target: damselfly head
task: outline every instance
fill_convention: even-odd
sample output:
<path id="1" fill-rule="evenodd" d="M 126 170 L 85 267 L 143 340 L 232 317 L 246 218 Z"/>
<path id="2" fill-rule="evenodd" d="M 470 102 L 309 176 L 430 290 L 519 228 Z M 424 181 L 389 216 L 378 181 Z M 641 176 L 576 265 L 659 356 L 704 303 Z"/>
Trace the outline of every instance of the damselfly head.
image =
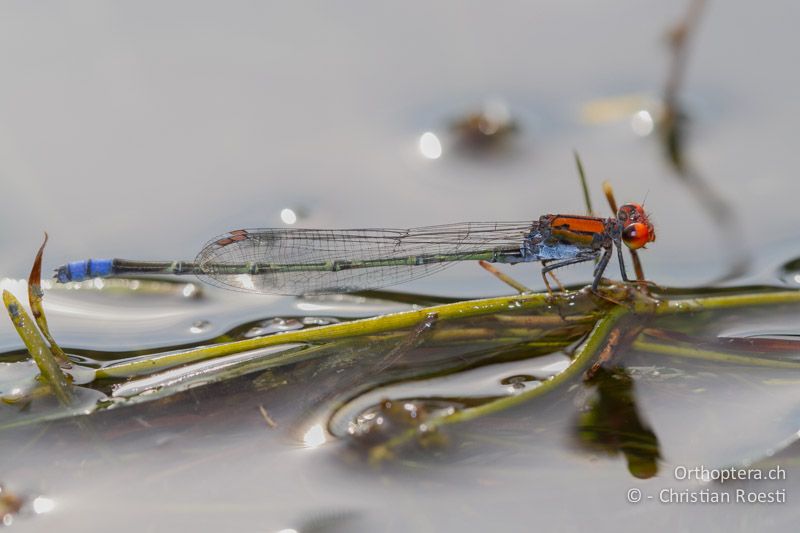
<path id="1" fill-rule="evenodd" d="M 617 217 L 622 226 L 622 240 L 629 248 L 635 250 L 644 247 L 647 243 L 655 241 L 656 236 L 654 228 L 642 206 L 638 204 L 631 203 L 621 206 L 618 211 Z"/>

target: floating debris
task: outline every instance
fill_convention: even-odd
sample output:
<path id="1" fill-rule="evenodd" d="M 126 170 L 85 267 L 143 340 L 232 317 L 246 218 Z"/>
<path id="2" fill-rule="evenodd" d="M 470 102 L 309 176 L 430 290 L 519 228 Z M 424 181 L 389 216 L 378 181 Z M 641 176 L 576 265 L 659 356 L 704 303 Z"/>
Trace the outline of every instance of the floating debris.
<path id="1" fill-rule="evenodd" d="M 435 400 L 392 400 L 386 399 L 360 413 L 348 425 L 347 432 L 358 444 L 370 447 L 385 443 L 399 434 L 411 429 L 418 431 L 421 435 L 429 431 L 424 422 L 431 417 L 439 417 L 451 415 L 464 406 L 454 402 Z"/>
<path id="2" fill-rule="evenodd" d="M 534 382 L 538 384 L 542 383 L 536 377 L 529 375 L 515 375 L 502 379 L 500 384 L 510 386 L 512 390 L 517 391 L 525 389 L 527 385 L 526 384 L 530 382 Z"/>
<path id="3" fill-rule="evenodd" d="M 23 500 L 0 484 L 0 523 L 5 526 L 9 526 L 13 524 L 14 518 L 19 512 L 23 505 Z"/>
<path id="4" fill-rule="evenodd" d="M 264 406 L 260 404 L 259 406 L 259 410 L 261 414 L 267 425 L 271 428 L 276 428 L 277 424 L 274 420 L 269 414 L 267 410 Z"/>
<path id="5" fill-rule="evenodd" d="M 474 152 L 483 152 L 489 149 L 500 147 L 512 134 L 518 131 L 518 127 L 505 103 L 495 100 L 486 102 L 480 110 L 469 113 L 462 118 L 455 121 L 452 126 L 452 130 L 458 137 L 457 143 L 458 147 L 464 150 Z"/>

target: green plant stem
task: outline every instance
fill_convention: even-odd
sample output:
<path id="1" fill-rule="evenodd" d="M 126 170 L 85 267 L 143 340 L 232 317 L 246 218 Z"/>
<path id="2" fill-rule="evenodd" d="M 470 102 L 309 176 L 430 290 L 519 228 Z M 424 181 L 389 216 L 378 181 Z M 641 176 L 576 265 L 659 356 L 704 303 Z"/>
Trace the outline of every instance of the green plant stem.
<path id="1" fill-rule="evenodd" d="M 70 386 L 67 378 L 60 368 L 48 345 L 34 325 L 34 320 L 29 316 L 20 303 L 10 292 L 3 290 L 3 300 L 14 326 L 40 370 L 42 376 L 50 386 L 54 394 L 63 405 L 68 405 L 70 401 Z"/>
<path id="2" fill-rule="evenodd" d="M 441 321 L 492 314 L 512 310 L 526 310 L 558 306 L 558 296 L 550 297 L 544 293 L 517 295 L 452 303 L 303 330 L 277 333 L 269 336 L 188 350 L 145 359 L 139 359 L 97 369 L 96 378 L 120 378 L 143 374 L 189 363 L 248 350 L 285 343 L 304 342 L 325 342 L 341 338 L 366 335 L 413 327 L 431 313 L 436 313 Z M 800 303 L 800 291 L 781 291 L 772 293 L 744 294 L 658 301 L 644 297 L 636 299 L 628 308 L 633 312 L 644 313 L 654 312 L 658 315 L 695 312 L 736 307 Z M 592 318 L 592 314 L 581 313 L 580 319 Z M 568 316 L 563 319 L 563 323 L 573 323 Z M 603 310 L 599 307 L 595 307 L 596 317 Z M 584 293 L 576 293 L 580 296 L 587 297 Z"/>
<path id="3" fill-rule="evenodd" d="M 96 378 L 120 378 L 143 374 L 180 365 L 239 352 L 286 343 L 305 342 L 325 342 L 337 339 L 378 333 L 413 327 L 431 313 L 436 313 L 441 321 L 485 315 L 506 311 L 513 311 L 546 308 L 551 305 L 554 299 L 546 294 L 526 294 L 453 303 L 330 325 L 296 331 L 276 333 L 270 336 L 250 339 L 173 353 L 145 359 L 139 359 L 105 367 L 96 371 Z"/>
<path id="4" fill-rule="evenodd" d="M 787 304 L 800 303 L 800 291 L 778 291 L 770 293 L 748 293 L 736 295 L 715 296 L 661 301 L 654 311 L 659 315 L 668 314 L 685 313 L 743 307 Z"/>

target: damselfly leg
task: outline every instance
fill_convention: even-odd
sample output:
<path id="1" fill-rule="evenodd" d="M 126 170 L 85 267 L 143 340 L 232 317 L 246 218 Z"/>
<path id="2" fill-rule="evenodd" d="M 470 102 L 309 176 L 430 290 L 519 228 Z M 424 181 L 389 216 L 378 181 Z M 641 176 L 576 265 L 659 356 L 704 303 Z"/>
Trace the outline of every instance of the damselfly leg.
<path id="1" fill-rule="evenodd" d="M 541 273 L 546 286 L 549 293 L 552 293 L 552 289 L 547 278 L 547 274 L 556 269 L 575 264 L 577 264 L 593 260 L 596 255 L 591 255 L 587 256 L 580 256 L 548 264 L 542 268 Z M 598 282 L 597 276 L 595 282 Z"/>

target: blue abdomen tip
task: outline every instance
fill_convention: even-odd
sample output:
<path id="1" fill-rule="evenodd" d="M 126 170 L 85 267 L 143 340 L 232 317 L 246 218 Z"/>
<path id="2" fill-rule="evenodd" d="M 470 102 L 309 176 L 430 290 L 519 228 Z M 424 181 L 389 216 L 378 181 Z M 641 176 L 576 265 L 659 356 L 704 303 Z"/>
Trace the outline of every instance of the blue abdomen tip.
<path id="1" fill-rule="evenodd" d="M 71 281 L 78 282 L 95 277 L 106 277 L 113 273 L 113 259 L 90 259 L 88 260 L 71 262 L 58 268 L 56 278 L 61 283 L 66 283 Z"/>

